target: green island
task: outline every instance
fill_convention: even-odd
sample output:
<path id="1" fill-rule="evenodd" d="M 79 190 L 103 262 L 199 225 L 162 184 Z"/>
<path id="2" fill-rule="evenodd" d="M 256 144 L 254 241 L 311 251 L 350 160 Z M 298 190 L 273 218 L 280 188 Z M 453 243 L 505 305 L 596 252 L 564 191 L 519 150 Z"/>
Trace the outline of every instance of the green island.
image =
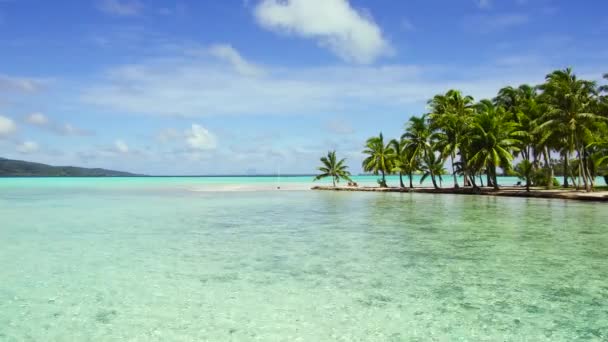
<path id="1" fill-rule="evenodd" d="M 599 85 L 595 82 L 578 78 L 570 67 L 547 74 L 544 83 L 536 86 L 525 84 L 516 87 L 508 86 L 500 89 L 495 98 L 478 101 L 458 90 L 451 89 L 428 100 L 429 113 L 410 117 L 400 138 L 386 139 L 381 133 L 366 140 L 363 153 L 366 157 L 361 165 L 364 171 L 380 176 L 377 187 L 359 187 L 351 179 L 345 159 L 337 159 L 335 151 L 329 151 L 327 157 L 321 158 L 322 166 L 317 169 L 321 172 L 314 180 L 331 177 L 334 186 L 314 186 L 313 190 L 325 190 L 419 192 L 558 198 L 603 201 L 608 201 L 608 187 L 596 185 L 596 180 L 602 176 L 608 185 L 608 85 Z M 497 178 L 501 171 L 503 175 L 520 177 L 522 182 L 516 186 L 500 187 Z M 416 187 L 413 182 L 413 174 L 421 175 L 420 183 L 429 178 L 434 187 Z M 389 187 L 385 176 L 390 174 L 398 174 L 399 187 Z M 445 176 L 453 178 L 453 186 L 443 186 Z M 340 179 L 348 181 L 348 187 L 337 187 Z M 602 76 L 608 81 L 608 73 Z M 404 177 L 408 178 L 407 186 Z"/>

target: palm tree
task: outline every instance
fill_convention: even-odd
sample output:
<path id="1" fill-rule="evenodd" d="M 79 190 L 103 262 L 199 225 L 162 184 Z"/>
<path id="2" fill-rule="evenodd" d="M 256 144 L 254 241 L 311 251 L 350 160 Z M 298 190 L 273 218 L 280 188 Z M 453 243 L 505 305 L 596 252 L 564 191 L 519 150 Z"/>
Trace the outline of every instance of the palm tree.
<path id="1" fill-rule="evenodd" d="M 427 124 L 426 116 L 418 117 L 414 116 L 409 119 L 409 123 L 406 126 L 405 132 L 400 139 L 407 141 L 407 148 L 413 151 L 411 159 L 422 157 L 427 154 L 431 147 L 430 141 L 431 133 L 429 126 Z"/>
<path id="2" fill-rule="evenodd" d="M 488 180 L 491 180 L 494 189 L 498 190 L 497 175 L 496 167 L 501 167 L 505 171 L 510 169 L 513 158 L 511 151 L 518 151 L 517 145 L 521 142 L 515 138 L 520 132 L 516 131 L 517 125 L 515 122 L 507 120 L 507 116 L 504 108 L 494 105 L 490 100 L 482 100 L 477 107 L 478 112 L 475 116 L 471 125 L 470 136 L 471 134 L 471 157 L 469 162 L 476 170 L 486 169 L 488 174 Z"/>
<path id="3" fill-rule="evenodd" d="M 539 87 L 543 92 L 543 98 L 548 105 L 548 109 L 543 118 L 543 122 L 538 128 L 543 129 L 551 129 L 562 133 L 564 137 L 564 149 L 565 167 L 567 168 L 569 158 L 571 153 L 575 152 L 579 160 L 578 167 L 579 179 L 582 179 L 586 190 L 591 191 L 590 175 L 588 166 L 586 162 L 585 137 L 591 135 L 591 126 L 594 121 L 604 119 L 590 111 L 593 104 L 593 98 L 597 92 L 595 82 L 578 79 L 572 72 L 572 69 L 568 68 L 556 71 L 546 76 L 546 83 Z M 579 180 L 576 187 L 581 186 Z"/>
<path id="4" fill-rule="evenodd" d="M 388 143 L 395 152 L 394 154 L 393 167 L 393 171 L 398 173 L 399 177 L 400 187 L 404 188 L 405 186 L 403 182 L 403 174 L 407 171 L 408 161 L 404 159 L 407 157 L 405 153 L 406 149 L 406 141 L 401 139 L 399 140 L 393 139 Z"/>
<path id="5" fill-rule="evenodd" d="M 376 137 L 372 137 L 367 140 L 363 153 L 369 155 L 364 160 L 362 164 L 364 172 L 371 172 L 376 175 L 381 174 L 381 179 L 379 183 L 381 187 L 387 187 L 385 175 L 391 173 L 394 168 L 394 160 L 395 152 L 390 144 L 385 145 L 382 133 L 381 133 Z"/>
<path id="6" fill-rule="evenodd" d="M 413 174 L 418 168 L 418 158 L 412 158 L 414 152 L 409 146 L 409 141 L 402 139 L 393 139 L 389 142 L 391 146 L 395 152 L 393 165 L 394 165 L 393 171 L 399 174 L 400 183 L 400 187 L 405 188 L 402 177 L 404 174 L 408 176 L 409 180 L 409 187 L 413 189 Z"/>
<path id="7" fill-rule="evenodd" d="M 421 167 L 423 174 L 419 183 L 423 183 L 426 178 L 430 177 L 432 181 L 434 188 L 437 189 L 440 187 L 437 185 L 436 178 L 438 177 L 441 184 L 442 181 L 442 175 L 445 174 L 444 161 L 441 156 L 437 156 L 434 152 L 429 152 L 423 159 L 423 163 Z"/>
<path id="8" fill-rule="evenodd" d="M 436 146 L 440 151 L 443 158 L 449 157 L 451 161 L 453 179 L 455 188 L 459 187 L 456 174 L 456 155 L 460 154 L 461 163 L 465 158 L 465 153 L 461 148 L 464 138 L 464 133 L 471 117 L 474 112 L 473 99 L 471 96 L 463 96 L 461 92 L 456 90 L 450 90 L 444 95 L 437 95 L 431 99 L 428 103 L 431 109 L 429 118 L 431 129 L 435 131 L 431 140 L 436 140 Z M 467 183 L 467 169 L 461 168 L 465 177 L 465 186 Z"/>
<path id="9" fill-rule="evenodd" d="M 528 192 L 530 191 L 531 179 L 533 171 L 533 167 L 531 162 L 528 160 L 524 160 L 517 165 L 516 164 L 515 170 L 519 177 L 525 180 L 526 184 L 526 191 Z"/>
<path id="10" fill-rule="evenodd" d="M 336 183 L 339 183 L 340 179 L 351 181 L 350 174 L 349 170 L 347 172 L 348 166 L 344 165 L 346 160 L 346 159 L 337 160 L 336 153 L 335 151 L 329 151 L 326 157 L 319 158 L 323 165 L 317 169 L 323 173 L 316 176 L 313 181 L 316 181 L 328 177 L 332 177 L 333 186 L 336 187 Z"/>

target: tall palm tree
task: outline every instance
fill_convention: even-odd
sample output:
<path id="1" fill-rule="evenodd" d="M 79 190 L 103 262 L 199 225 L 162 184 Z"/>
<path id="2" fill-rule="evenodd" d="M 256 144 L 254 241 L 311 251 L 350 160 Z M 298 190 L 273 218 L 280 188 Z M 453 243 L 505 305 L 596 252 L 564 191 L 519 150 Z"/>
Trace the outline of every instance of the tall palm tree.
<path id="1" fill-rule="evenodd" d="M 571 153 L 575 152 L 579 160 L 578 169 L 579 179 L 582 179 L 586 190 L 591 192 L 591 186 L 588 166 L 585 160 L 585 137 L 591 135 L 591 126 L 593 122 L 604 118 L 591 112 L 594 96 L 597 92 L 595 82 L 577 79 L 571 68 L 558 70 L 546 76 L 546 82 L 539 87 L 543 92 L 543 97 L 549 107 L 543 118 L 544 122 L 540 125 L 540 129 L 552 129 L 564 134 L 565 165 L 567 165 Z M 577 186 L 581 186 L 578 180 Z"/>
<path id="2" fill-rule="evenodd" d="M 364 172 L 371 172 L 376 175 L 381 174 L 381 179 L 379 182 L 381 187 L 387 187 L 385 175 L 391 173 L 394 168 L 395 151 L 389 143 L 385 145 L 382 133 L 377 136 L 372 137 L 367 140 L 363 153 L 369 156 L 363 160 L 362 164 Z"/>
<path id="3" fill-rule="evenodd" d="M 426 116 L 422 116 L 418 117 L 414 116 L 409 119 L 407 126 L 406 124 L 405 132 L 400 139 L 407 141 L 407 147 L 413 151 L 411 158 L 412 159 L 421 157 L 427 154 L 431 148 L 431 144 L 430 139 L 431 135 L 431 131 L 428 125 Z"/>
<path id="4" fill-rule="evenodd" d="M 437 95 L 427 102 L 431 109 L 429 116 L 430 128 L 434 131 L 432 139 L 436 141 L 436 148 L 440 150 L 443 158 L 450 157 L 454 183 L 454 187 L 459 188 L 456 173 L 456 156 L 460 153 L 461 164 L 466 157 L 464 151 L 461 147 L 464 139 L 464 133 L 474 112 L 473 99 L 471 96 L 463 96 L 461 92 L 456 90 L 449 90 L 445 95 Z M 468 181 L 466 168 L 461 168 L 465 176 L 465 186 Z"/>
<path id="5" fill-rule="evenodd" d="M 478 113 L 475 116 L 471 125 L 471 145 L 470 147 L 472 155 L 469 161 L 476 169 L 480 170 L 483 168 L 487 169 L 488 178 L 492 180 L 492 186 L 497 190 L 499 189 L 497 178 L 497 167 L 501 167 L 504 170 L 510 170 L 513 157 L 511 151 L 518 151 L 517 145 L 521 142 L 516 137 L 521 133 L 517 131 L 517 124 L 512 121 L 508 121 L 504 108 L 495 105 L 489 100 L 482 100 L 477 106 Z"/>
<path id="6" fill-rule="evenodd" d="M 408 142 L 402 139 L 399 140 L 395 139 L 391 139 L 389 144 L 394 151 L 393 171 L 398 173 L 399 177 L 400 187 L 404 188 L 405 186 L 403 182 L 403 174 L 407 172 L 408 161 L 406 159 L 406 143 Z"/>
<path id="7" fill-rule="evenodd" d="M 335 151 L 329 151 L 327 156 L 320 158 L 321 163 L 322 161 L 322 166 L 317 169 L 323 173 L 316 176 L 313 181 L 316 181 L 328 177 L 332 177 L 333 186 L 335 187 L 337 182 L 338 184 L 341 178 L 350 181 L 351 181 L 351 175 L 349 171 L 347 171 L 348 167 L 345 163 L 346 159 L 342 159 L 338 161 Z"/>

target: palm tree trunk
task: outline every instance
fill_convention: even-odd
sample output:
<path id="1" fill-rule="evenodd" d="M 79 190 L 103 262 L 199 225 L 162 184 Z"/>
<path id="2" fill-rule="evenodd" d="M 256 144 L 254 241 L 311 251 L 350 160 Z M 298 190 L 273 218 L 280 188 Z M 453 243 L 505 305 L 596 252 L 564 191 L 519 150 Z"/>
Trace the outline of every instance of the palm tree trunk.
<path id="1" fill-rule="evenodd" d="M 403 175 L 401 171 L 399 171 L 399 175 L 400 185 L 401 188 L 405 188 L 405 186 L 403 182 Z"/>
<path id="2" fill-rule="evenodd" d="M 409 181 L 409 187 L 412 188 L 413 188 L 413 177 L 412 172 L 410 172 L 408 173 Z"/>
<path id="3" fill-rule="evenodd" d="M 333 185 L 333 187 L 336 187 L 336 178 L 334 177 L 332 177 Z"/>
<path id="4" fill-rule="evenodd" d="M 497 175 L 496 166 L 493 165 L 491 168 L 492 170 L 492 178 L 494 190 L 499 190 L 499 186 L 497 180 Z"/>
<path id="5" fill-rule="evenodd" d="M 463 151 L 461 151 L 460 160 L 463 172 L 464 180 L 464 184 L 462 184 L 466 187 L 472 185 L 475 187 L 475 184 L 474 179 L 475 175 L 471 176 L 469 173 L 469 169 L 467 165 L 466 159 Z"/>
<path id="6" fill-rule="evenodd" d="M 548 169 L 548 183 L 547 185 L 548 189 L 552 189 L 553 185 L 554 171 L 550 161 L 550 153 L 547 145 L 546 145 L 543 151 L 543 155 L 546 169 L 547 167 Z"/>
<path id="7" fill-rule="evenodd" d="M 583 165 L 584 169 L 584 173 L 586 174 L 588 180 L 587 184 L 587 188 L 586 191 L 590 193 L 593 189 L 594 185 L 594 178 L 590 169 L 589 164 L 589 160 L 586 148 L 583 144 L 582 149 L 583 161 L 584 161 Z"/>
<path id="8" fill-rule="evenodd" d="M 588 179 L 586 171 L 585 161 L 582 153 L 581 152 L 581 148 L 579 144 L 577 144 L 577 154 L 579 161 L 579 166 L 578 164 L 579 172 L 579 184 L 581 177 L 585 190 L 589 193 L 590 189 L 588 185 Z"/>
<path id="9" fill-rule="evenodd" d="M 568 182 L 569 170 L 569 162 L 568 153 L 569 152 L 565 151 L 564 156 L 564 161 L 563 180 L 563 186 L 564 188 L 568 188 L 569 186 Z"/>
<path id="10" fill-rule="evenodd" d="M 438 189 L 439 188 L 436 181 L 435 177 L 433 173 L 431 173 L 431 177 L 432 183 L 435 189 Z"/>
<path id="11" fill-rule="evenodd" d="M 459 188 L 459 185 L 457 180 L 456 171 L 454 165 L 454 161 L 455 157 L 454 154 L 454 150 L 451 155 L 451 163 L 453 175 L 454 182 L 454 186 L 455 188 Z"/>
<path id="12" fill-rule="evenodd" d="M 382 182 L 381 186 L 383 187 L 387 187 L 386 181 L 385 178 L 385 173 L 383 169 L 381 172 L 382 178 Z"/>

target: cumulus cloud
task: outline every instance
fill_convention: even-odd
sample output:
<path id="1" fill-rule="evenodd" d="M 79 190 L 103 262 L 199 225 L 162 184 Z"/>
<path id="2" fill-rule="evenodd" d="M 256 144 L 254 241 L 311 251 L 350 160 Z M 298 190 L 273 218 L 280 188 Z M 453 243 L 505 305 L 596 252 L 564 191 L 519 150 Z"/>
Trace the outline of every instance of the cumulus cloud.
<path id="1" fill-rule="evenodd" d="M 36 112 L 37 113 L 32 113 L 27 116 L 26 121 L 29 124 L 42 126 L 47 125 L 49 122 L 48 118 L 42 113 Z"/>
<path id="2" fill-rule="evenodd" d="M 186 132 L 186 140 L 190 148 L 194 150 L 211 150 L 215 149 L 217 145 L 215 136 L 204 127 L 197 124 L 192 124 L 191 128 Z"/>
<path id="3" fill-rule="evenodd" d="M 0 115 L 0 138 L 3 138 L 8 136 L 12 134 L 16 131 L 17 127 L 14 121 L 11 119 L 7 117 L 3 116 Z"/>
<path id="4" fill-rule="evenodd" d="M 22 143 L 18 145 L 17 145 L 16 149 L 19 153 L 26 154 L 33 153 L 39 150 L 39 146 L 38 143 L 31 141 L 26 141 Z"/>
<path id="5" fill-rule="evenodd" d="M 115 150 L 120 153 L 125 154 L 129 152 L 129 148 L 127 144 L 123 141 L 119 139 L 120 140 L 116 140 L 114 144 Z"/>
<path id="6" fill-rule="evenodd" d="M 263 74 L 263 70 L 260 68 L 249 62 L 242 57 L 239 52 L 230 45 L 224 44 L 219 44 L 210 47 L 209 52 L 214 56 L 231 64 L 238 73 L 249 76 L 258 76 Z"/>
<path id="7" fill-rule="evenodd" d="M 143 9 L 143 4 L 138 0 L 99 0 L 97 6 L 100 10 L 104 12 L 112 15 L 121 16 L 132 16 L 140 14 Z"/>
<path id="8" fill-rule="evenodd" d="M 305 38 L 315 39 L 320 45 L 328 49 L 345 61 L 364 64 L 372 63 L 380 57 L 393 54 L 393 49 L 380 28 L 367 13 L 354 9 L 347 0 L 263 0 L 254 8 L 254 15 L 259 25 L 266 29 L 281 33 L 291 34 Z"/>

